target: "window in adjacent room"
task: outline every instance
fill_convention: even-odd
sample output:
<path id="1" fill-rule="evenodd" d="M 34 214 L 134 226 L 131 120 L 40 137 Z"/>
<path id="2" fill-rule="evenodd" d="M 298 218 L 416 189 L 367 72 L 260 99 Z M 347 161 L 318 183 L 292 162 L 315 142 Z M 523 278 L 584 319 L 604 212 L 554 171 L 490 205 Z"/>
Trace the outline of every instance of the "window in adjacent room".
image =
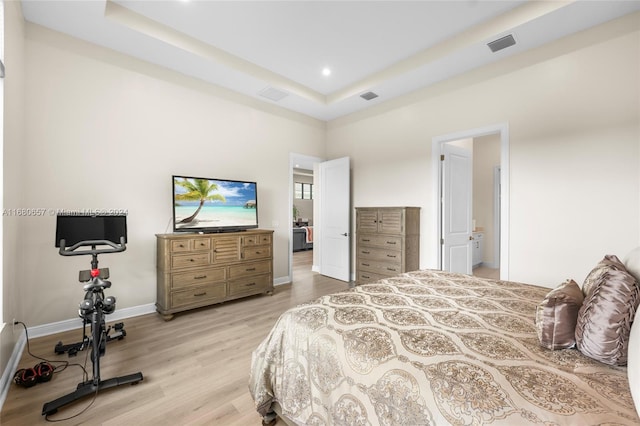
<path id="1" fill-rule="evenodd" d="M 313 184 L 308 183 L 294 182 L 294 195 L 296 199 L 313 199 Z"/>

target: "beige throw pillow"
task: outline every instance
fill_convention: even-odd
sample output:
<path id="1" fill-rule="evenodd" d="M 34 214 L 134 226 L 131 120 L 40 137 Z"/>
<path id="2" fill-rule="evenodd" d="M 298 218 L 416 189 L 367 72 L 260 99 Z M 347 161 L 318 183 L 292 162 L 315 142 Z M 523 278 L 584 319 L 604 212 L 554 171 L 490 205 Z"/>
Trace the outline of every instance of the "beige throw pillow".
<path id="1" fill-rule="evenodd" d="M 577 348 L 585 355 L 609 365 L 626 365 L 628 357 L 628 343 L 630 330 L 640 299 L 640 290 L 635 278 L 625 268 L 621 261 L 615 255 L 607 255 L 590 273 L 583 284 L 584 302 L 578 314 L 575 335 Z"/>
<path id="2" fill-rule="evenodd" d="M 544 299 L 537 307 L 535 320 L 538 338 L 541 346 L 553 350 L 570 348 L 575 345 L 575 331 L 579 310 L 582 305 L 584 297 L 582 291 L 578 285 L 574 280 L 568 280 L 547 294 Z"/>

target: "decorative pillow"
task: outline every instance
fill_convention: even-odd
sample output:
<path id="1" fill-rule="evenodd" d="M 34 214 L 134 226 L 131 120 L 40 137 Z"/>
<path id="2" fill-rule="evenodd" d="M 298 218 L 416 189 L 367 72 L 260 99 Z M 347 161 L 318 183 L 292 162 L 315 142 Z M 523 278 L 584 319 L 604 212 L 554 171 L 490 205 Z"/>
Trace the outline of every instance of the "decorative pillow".
<path id="1" fill-rule="evenodd" d="M 568 280 L 547 294 L 544 299 L 537 307 L 535 320 L 538 337 L 540 341 L 540 345 L 551 350 L 570 348 L 575 345 L 575 331 L 579 309 L 582 305 L 584 297 L 582 291 L 578 285 L 574 280 Z"/>
<path id="2" fill-rule="evenodd" d="M 640 247 L 637 247 L 625 256 L 624 263 L 625 267 L 630 274 L 634 276 L 640 284 Z"/>
<path id="3" fill-rule="evenodd" d="M 640 299 L 640 290 L 635 278 L 626 269 L 620 260 L 615 255 L 607 255 L 588 275 L 583 285 L 584 301 L 579 311 L 575 334 L 577 348 L 585 355 L 609 365 L 626 365 L 628 357 L 628 343 L 631 327 Z"/>

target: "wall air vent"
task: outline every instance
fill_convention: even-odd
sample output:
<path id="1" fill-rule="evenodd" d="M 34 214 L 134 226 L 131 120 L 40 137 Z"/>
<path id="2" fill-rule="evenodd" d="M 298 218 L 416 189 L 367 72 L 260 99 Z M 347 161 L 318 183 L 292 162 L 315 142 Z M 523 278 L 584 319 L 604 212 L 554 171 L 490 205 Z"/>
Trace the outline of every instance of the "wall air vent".
<path id="1" fill-rule="evenodd" d="M 360 95 L 360 97 L 368 101 L 378 97 L 379 96 L 375 93 L 370 91 Z"/>
<path id="2" fill-rule="evenodd" d="M 494 53 L 498 51 L 517 44 L 512 34 L 509 35 L 502 37 L 487 44 L 490 49 Z"/>
<path id="3" fill-rule="evenodd" d="M 276 102 L 280 101 L 280 100 L 289 95 L 288 93 L 278 89 L 271 87 L 267 87 L 257 93 L 261 96 Z"/>

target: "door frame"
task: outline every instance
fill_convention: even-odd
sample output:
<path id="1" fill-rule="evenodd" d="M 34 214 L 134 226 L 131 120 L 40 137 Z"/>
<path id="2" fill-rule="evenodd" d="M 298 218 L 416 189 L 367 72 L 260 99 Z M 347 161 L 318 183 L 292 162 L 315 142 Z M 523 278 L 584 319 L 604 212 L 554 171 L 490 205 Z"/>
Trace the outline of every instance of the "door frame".
<path id="1" fill-rule="evenodd" d="M 494 223 L 494 231 L 493 240 L 494 244 L 493 251 L 494 255 L 493 259 L 492 268 L 500 268 L 500 257 L 495 255 L 497 253 L 501 253 L 500 241 L 501 229 L 501 208 L 500 201 L 501 197 L 500 190 L 501 185 L 500 181 L 501 173 L 501 166 L 499 165 L 494 167 L 493 172 L 493 187 Z"/>
<path id="2" fill-rule="evenodd" d="M 302 164 L 306 165 L 305 170 L 309 165 L 314 172 L 314 187 L 318 188 L 316 180 L 316 173 L 317 165 L 325 160 L 321 158 L 290 152 L 289 155 L 289 195 L 288 199 L 289 203 L 287 208 L 288 214 L 288 254 L 288 281 L 293 283 L 293 220 L 294 222 L 292 207 L 294 203 L 294 170 L 297 164 Z M 313 252 L 313 260 L 312 271 L 318 272 L 318 267 L 316 261 L 316 249 Z M 314 229 L 316 236 L 321 229 L 315 229 L 316 224 L 314 219 Z M 316 208 L 314 200 L 314 218 Z M 317 248 L 314 240 L 314 249 Z"/>
<path id="3" fill-rule="evenodd" d="M 509 122 L 504 122 L 483 127 L 432 137 L 432 192 L 433 196 L 432 209 L 432 230 L 435 237 L 433 245 L 436 256 L 435 269 L 442 269 L 442 256 L 441 247 L 442 231 L 441 227 L 442 221 L 441 205 L 442 201 L 442 166 L 440 157 L 444 143 L 467 138 L 474 138 L 494 134 L 500 134 L 501 144 L 500 142 L 501 151 L 500 156 L 501 162 L 500 209 L 500 279 L 509 280 L 509 244 L 509 154 Z"/>

